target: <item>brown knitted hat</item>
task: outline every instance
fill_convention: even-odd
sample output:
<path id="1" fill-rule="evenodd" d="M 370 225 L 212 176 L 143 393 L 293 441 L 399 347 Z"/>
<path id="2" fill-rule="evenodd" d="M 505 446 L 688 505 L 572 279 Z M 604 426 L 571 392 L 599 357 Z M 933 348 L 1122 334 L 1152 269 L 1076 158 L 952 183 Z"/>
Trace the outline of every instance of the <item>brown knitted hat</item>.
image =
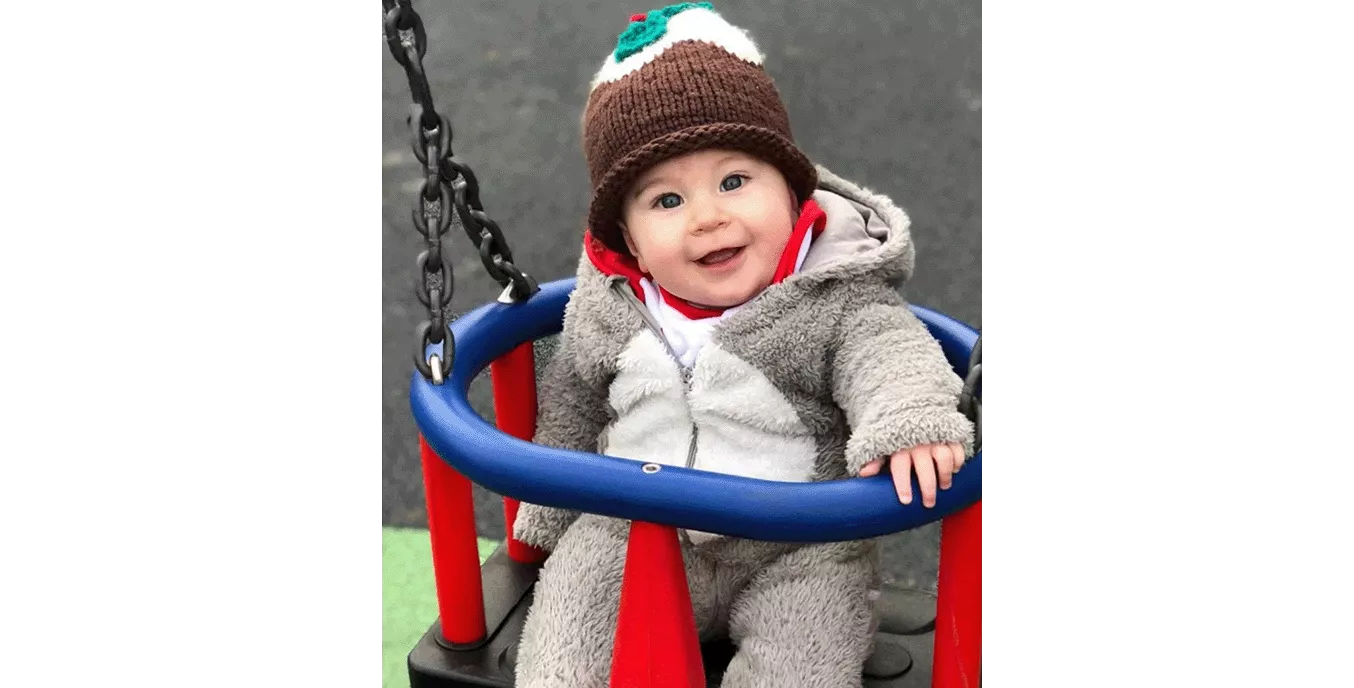
<path id="1" fill-rule="evenodd" d="M 583 141 L 593 189 L 588 221 L 591 233 L 616 252 L 628 253 L 618 225 L 623 193 L 647 168 L 676 155 L 707 148 L 728 148 L 753 154 L 778 168 L 801 203 L 809 198 L 818 183 L 813 163 L 794 145 L 787 112 L 772 81 L 762 68 L 763 57 L 745 32 L 729 24 L 707 2 L 673 5 L 635 16 L 592 82 L 583 120 Z"/>

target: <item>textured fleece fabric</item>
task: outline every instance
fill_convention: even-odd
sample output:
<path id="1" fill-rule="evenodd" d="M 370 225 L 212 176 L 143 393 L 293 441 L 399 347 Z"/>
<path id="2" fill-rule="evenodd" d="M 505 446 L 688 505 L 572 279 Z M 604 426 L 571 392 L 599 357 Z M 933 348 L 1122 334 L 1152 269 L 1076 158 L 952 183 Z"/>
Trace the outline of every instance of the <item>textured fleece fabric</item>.
<path id="1" fill-rule="evenodd" d="M 840 178 L 820 166 L 814 199 L 827 214 L 827 225 L 811 246 L 799 272 L 770 287 L 720 322 L 692 366 L 683 367 L 655 329 L 626 276 L 603 273 L 583 254 L 558 347 L 542 376 L 536 442 L 544 445 L 770 480 L 800 482 L 848 478 L 872 459 L 925 442 L 958 442 L 972 452 L 973 426 L 956 408 L 962 383 L 923 324 L 910 311 L 896 289 L 912 272 L 915 253 L 905 213 L 888 199 Z M 859 686 L 873 630 L 871 592 L 878 586 L 873 542 L 817 544 L 766 543 L 695 532 L 681 533 L 696 617 L 703 635 L 726 634 L 740 647 L 723 685 L 732 688 L 763 686 Z M 550 551 L 519 648 L 518 686 L 606 686 L 625 549 L 625 522 L 523 503 L 513 529 L 517 538 Z"/>

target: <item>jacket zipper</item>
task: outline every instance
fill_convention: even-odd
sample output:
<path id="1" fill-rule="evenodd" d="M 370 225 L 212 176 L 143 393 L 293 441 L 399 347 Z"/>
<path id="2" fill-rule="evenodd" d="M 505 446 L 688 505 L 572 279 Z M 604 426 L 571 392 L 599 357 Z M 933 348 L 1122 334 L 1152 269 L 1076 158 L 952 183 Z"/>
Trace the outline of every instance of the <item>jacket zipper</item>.
<path id="1" fill-rule="evenodd" d="M 620 295 L 632 308 L 638 312 L 647 326 L 664 346 L 668 354 L 679 367 L 686 391 L 690 392 L 692 369 L 684 366 L 679 358 L 662 332 L 661 328 L 646 307 L 630 289 L 624 280 L 618 280 L 611 283 L 611 288 L 617 291 Z M 685 468 L 693 468 L 695 464 L 698 433 L 698 429 L 693 420 L 691 437 L 689 443 Z"/>

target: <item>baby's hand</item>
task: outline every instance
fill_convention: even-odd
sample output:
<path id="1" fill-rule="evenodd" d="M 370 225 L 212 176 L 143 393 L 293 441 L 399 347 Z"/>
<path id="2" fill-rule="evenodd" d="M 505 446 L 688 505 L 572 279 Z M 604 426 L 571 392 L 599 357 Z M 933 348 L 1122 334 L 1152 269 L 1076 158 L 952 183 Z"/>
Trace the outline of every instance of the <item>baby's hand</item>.
<path id="1" fill-rule="evenodd" d="M 957 443 L 932 443 L 901 450 L 889 457 L 874 460 L 862 467 L 860 477 L 876 476 L 883 467 L 886 460 L 890 461 L 892 475 L 899 500 L 904 504 L 911 504 L 912 496 L 910 477 L 914 465 L 922 493 L 922 500 L 925 507 L 935 507 L 937 480 L 941 489 L 949 489 L 952 475 L 959 470 L 965 460 L 963 446 Z"/>

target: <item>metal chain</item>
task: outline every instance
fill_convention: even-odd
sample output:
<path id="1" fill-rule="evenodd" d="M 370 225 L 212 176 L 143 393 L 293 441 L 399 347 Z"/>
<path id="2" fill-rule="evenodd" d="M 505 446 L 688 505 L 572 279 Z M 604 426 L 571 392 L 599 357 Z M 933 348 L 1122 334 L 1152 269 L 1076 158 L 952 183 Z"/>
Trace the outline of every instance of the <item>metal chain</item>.
<path id="1" fill-rule="evenodd" d="M 982 436 L 981 392 L 981 333 L 975 344 L 970 357 L 967 373 L 959 399 L 959 410 L 975 423 L 975 452 L 981 448 Z"/>
<path id="2" fill-rule="evenodd" d="M 425 26 L 409 0 L 383 0 L 383 33 L 392 56 L 405 70 L 414 104 L 410 121 L 413 151 L 424 171 L 412 216 L 413 224 L 426 241 L 426 249 L 416 258 L 419 271 L 414 291 L 430 317 L 416 327 L 414 361 L 419 372 L 435 384 L 441 384 L 452 369 L 455 353 L 454 336 L 444 314 L 452 300 L 454 289 L 453 268 L 442 241 L 453 220 L 452 207 L 478 251 L 486 270 L 505 290 L 499 301 L 523 301 L 540 289 L 536 281 L 513 264 L 511 252 L 499 226 L 484 213 L 479 197 L 479 185 L 471 168 L 454 156 L 452 149 L 453 132 L 448 118 L 437 113 L 422 61 L 427 49 Z M 428 347 L 445 342 L 442 355 L 425 356 Z"/>

